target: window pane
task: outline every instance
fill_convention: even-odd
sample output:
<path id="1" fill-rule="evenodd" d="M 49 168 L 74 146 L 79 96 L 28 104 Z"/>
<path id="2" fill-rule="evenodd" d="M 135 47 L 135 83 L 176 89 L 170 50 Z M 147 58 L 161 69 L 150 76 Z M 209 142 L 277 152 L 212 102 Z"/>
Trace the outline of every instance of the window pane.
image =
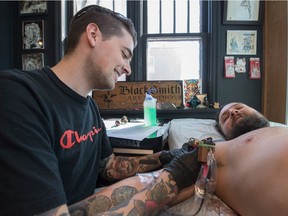
<path id="1" fill-rule="evenodd" d="M 201 39 L 197 39 L 181 38 L 182 39 L 169 38 L 165 39 L 161 38 L 150 38 L 147 42 L 147 80 L 172 80 L 195 79 L 200 79 L 200 49 Z"/>
<path id="2" fill-rule="evenodd" d="M 176 33 L 188 33 L 187 28 L 187 1 L 185 0 L 179 0 L 181 1 L 176 1 Z"/>
<path id="3" fill-rule="evenodd" d="M 147 26 L 147 30 L 149 34 L 155 33 L 159 33 L 160 32 L 159 25 L 159 0 L 156 0 L 152 1 L 147 1 L 147 6 L 148 10 L 147 21 L 148 22 Z"/>
<path id="4" fill-rule="evenodd" d="M 122 14 L 122 15 L 127 16 L 127 5 L 126 0 L 117 0 L 115 1 L 114 2 L 115 6 L 113 7 L 115 7 L 115 11 Z"/>
<path id="5" fill-rule="evenodd" d="M 126 0 L 74 0 L 74 14 L 81 9 L 86 6 L 92 5 L 95 4 L 108 8 L 112 11 L 114 6 L 114 11 L 120 13 L 125 16 L 127 15 L 127 7 Z M 113 7 L 113 3 L 114 1 L 114 5 Z"/>
<path id="6" fill-rule="evenodd" d="M 191 2 L 190 0 L 190 33 L 199 33 L 200 31 L 200 0 L 194 1 L 196 0 L 192 0 Z"/>
<path id="7" fill-rule="evenodd" d="M 162 33 L 173 33 L 173 0 L 164 0 L 166 1 L 161 1 L 162 9 L 162 15 L 161 19 L 162 27 Z"/>
<path id="8" fill-rule="evenodd" d="M 200 33 L 200 0 L 147 0 L 147 21 L 148 19 L 147 32 L 148 34 L 157 33 L 174 33 L 174 15 L 175 17 L 175 33 Z M 162 14 L 160 18 L 160 9 Z M 174 5 L 175 7 L 175 15 L 174 12 Z M 189 26 L 189 32 L 188 29 L 188 24 Z"/>

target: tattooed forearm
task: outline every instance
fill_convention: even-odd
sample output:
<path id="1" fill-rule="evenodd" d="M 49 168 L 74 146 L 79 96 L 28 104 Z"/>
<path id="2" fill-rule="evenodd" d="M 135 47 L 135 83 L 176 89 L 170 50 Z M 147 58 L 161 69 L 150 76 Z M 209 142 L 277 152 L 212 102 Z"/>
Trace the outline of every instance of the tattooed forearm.
<path id="1" fill-rule="evenodd" d="M 153 184 L 149 186 L 149 188 L 144 189 L 129 200 L 125 200 L 125 205 L 123 202 L 116 206 L 110 209 L 110 211 L 102 215 L 111 215 L 111 213 L 121 214 L 126 215 L 138 215 L 142 216 L 149 215 L 157 215 L 162 208 L 166 205 L 170 203 L 177 194 L 177 189 L 176 184 L 170 174 L 166 172 L 161 174 L 161 177 L 156 180 Z"/>
<path id="2" fill-rule="evenodd" d="M 114 155 L 109 156 L 111 157 L 104 158 L 104 159 L 100 161 L 100 166 L 99 171 L 100 175 L 104 176 L 105 170 L 106 172 L 106 167 L 108 163 L 109 159 L 110 161 L 112 157 L 113 158 Z"/>
<path id="3" fill-rule="evenodd" d="M 133 207 L 130 211 L 128 215 L 157 215 L 157 214 L 161 208 L 162 209 L 175 195 L 177 190 L 175 181 L 173 179 L 169 173 L 168 176 L 168 180 L 165 182 L 162 178 L 161 181 L 151 186 L 146 192 L 146 199 L 135 199 L 133 203 Z"/>
<path id="4" fill-rule="evenodd" d="M 138 161 L 134 158 L 130 157 L 126 157 L 118 156 L 119 157 L 115 157 L 113 161 L 112 159 L 107 166 L 104 175 L 105 178 L 109 180 L 118 180 L 126 178 L 131 176 L 135 174 L 137 169 L 138 163 Z"/>
<path id="5" fill-rule="evenodd" d="M 161 167 L 161 164 L 159 160 L 159 153 L 155 154 L 149 155 L 142 157 L 143 158 L 139 159 L 139 163 L 137 171 L 139 173 L 151 171 Z"/>
<path id="6" fill-rule="evenodd" d="M 110 157 L 108 163 L 103 163 L 103 165 L 106 164 L 106 166 L 103 172 L 101 172 L 103 177 L 108 180 L 120 180 L 128 177 L 133 176 L 137 173 L 139 173 L 151 171 L 156 169 L 160 167 L 161 165 L 159 161 L 159 154 L 161 153 L 155 153 L 157 154 L 148 155 L 140 157 L 132 157 L 116 156 Z"/>
<path id="7" fill-rule="evenodd" d="M 100 214 L 101 216 L 103 212 L 107 211 L 111 211 L 112 208 L 117 205 L 122 207 L 123 207 L 128 204 L 129 200 L 138 192 L 136 188 L 131 186 L 123 185 L 125 186 L 116 187 L 112 192 L 110 196 L 106 195 L 98 195 L 96 194 L 84 200 L 69 207 L 69 210 L 72 216 L 82 216 L 95 215 Z"/>
<path id="8" fill-rule="evenodd" d="M 137 192 L 136 188 L 128 186 L 124 186 L 122 187 L 116 188 L 113 192 L 111 196 L 111 199 L 114 206 L 119 204 L 125 200 L 130 200 L 138 191 Z"/>

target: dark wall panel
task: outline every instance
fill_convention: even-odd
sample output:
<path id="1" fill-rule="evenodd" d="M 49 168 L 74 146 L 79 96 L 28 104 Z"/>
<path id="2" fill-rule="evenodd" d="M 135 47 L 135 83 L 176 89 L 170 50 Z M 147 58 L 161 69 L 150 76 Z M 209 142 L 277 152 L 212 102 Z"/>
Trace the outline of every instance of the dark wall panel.
<path id="1" fill-rule="evenodd" d="M 263 42 L 262 29 L 262 24 L 258 25 L 228 25 L 223 24 L 223 17 L 224 3 L 220 1 L 213 2 L 213 7 L 212 14 L 218 14 L 218 16 L 213 16 L 213 24 L 212 26 L 214 29 L 213 37 L 217 37 L 216 44 L 212 44 L 215 53 L 211 60 L 213 67 L 210 72 L 215 74 L 217 94 L 215 96 L 215 101 L 219 101 L 221 105 L 236 101 L 245 103 L 253 107 L 259 111 L 261 111 L 262 99 L 262 79 L 256 80 L 249 79 L 249 57 L 260 57 L 260 62 L 262 66 L 263 62 L 263 50 L 262 46 Z M 235 61 L 237 57 L 240 58 L 246 57 L 246 73 L 240 74 L 236 73 L 236 77 L 232 79 L 224 78 L 224 58 L 226 55 L 226 38 L 227 30 L 257 30 L 257 55 L 247 55 L 243 56 L 239 55 L 234 55 Z M 261 66 L 262 73 L 263 75 L 263 67 Z"/>
<path id="2" fill-rule="evenodd" d="M 0 69 L 5 69 L 13 67 L 13 53 L 14 55 L 13 48 L 13 24 L 14 18 L 13 14 L 12 7 L 15 2 L 4 1 L 0 1 L 0 27 L 1 31 L 0 38 Z"/>

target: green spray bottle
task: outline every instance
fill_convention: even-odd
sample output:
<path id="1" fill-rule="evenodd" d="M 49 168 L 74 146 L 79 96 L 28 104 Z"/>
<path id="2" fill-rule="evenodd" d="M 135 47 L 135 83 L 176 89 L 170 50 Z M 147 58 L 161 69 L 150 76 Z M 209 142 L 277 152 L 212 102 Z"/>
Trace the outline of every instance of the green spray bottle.
<path id="1" fill-rule="evenodd" d="M 146 92 L 146 96 L 143 104 L 144 108 L 144 119 L 145 125 L 150 126 L 156 126 L 157 124 L 156 106 L 156 103 L 157 99 L 153 98 L 150 94 L 150 89 L 147 94 Z"/>

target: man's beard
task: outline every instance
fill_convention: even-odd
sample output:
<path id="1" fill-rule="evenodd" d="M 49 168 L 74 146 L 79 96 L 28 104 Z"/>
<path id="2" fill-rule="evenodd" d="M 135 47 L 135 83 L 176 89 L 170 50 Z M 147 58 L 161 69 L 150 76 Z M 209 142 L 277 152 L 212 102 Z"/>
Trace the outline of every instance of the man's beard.
<path id="1" fill-rule="evenodd" d="M 265 127 L 267 127 L 269 126 L 269 122 L 265 117 L 255 114 L 253 115 L 241 117 L 243 118 L 235 124 L 232 131 L 231 136 L 229 139 L 233 139 L 248 132 Z"/>

